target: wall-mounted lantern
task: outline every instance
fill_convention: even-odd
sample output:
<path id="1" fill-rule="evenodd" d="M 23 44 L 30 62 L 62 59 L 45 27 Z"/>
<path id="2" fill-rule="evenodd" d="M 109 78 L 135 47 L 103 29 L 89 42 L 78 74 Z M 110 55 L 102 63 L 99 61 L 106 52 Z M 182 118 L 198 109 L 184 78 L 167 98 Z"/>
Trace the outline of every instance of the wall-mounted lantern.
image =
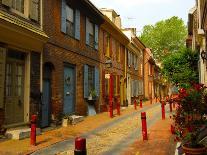
<path id="1" fill-rule="evenodd" d="M 201 57 L 203 60 L 204 63 L 204 59 L 207 60 L 207 52 L 204 51 L 204 49 L 201 53 Z"/>

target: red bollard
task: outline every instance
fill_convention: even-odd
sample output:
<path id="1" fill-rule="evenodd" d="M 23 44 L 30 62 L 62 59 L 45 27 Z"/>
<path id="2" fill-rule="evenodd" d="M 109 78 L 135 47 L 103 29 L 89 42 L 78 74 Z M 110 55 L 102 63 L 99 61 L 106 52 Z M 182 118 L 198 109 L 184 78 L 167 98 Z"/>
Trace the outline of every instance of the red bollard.
<path id="1" fill-rule="evenodd" d="M 172 103 L 170 102 L 169 104 L 170 108 L 170 112 L 172 112 Z"/>
<path id="2" fill-rule="evenodd" d="M 172 124 L 171 126 L 171 133 L 174 134 L 175 134 L 175 128 Z"/>
<path id="3" fill-rule="evenodd" d="M 117 101 L 117 115 L 120 115 L 120 102 L 118 98 Z"/>
<path id="4" fill-rule="evenodd" d="M 147 133 L 147 127 L 146 116 L 146 112 L 141 112 L 142 128 L 143 141 L 144 140 L 148 140 Z"/>
<path id="5" fill-rule="evenodd" d="M 175 108 L 175 103 L 173 101 L 173 108 Z"/>
<path id="6" fill-rule="evenodd" d="M 31 127 L 30 140 L 30 144 L 35 146 L 36 144 L 36 127 L 37 119 L 37 115 L 32 115 L 31 118 Z"/>
<path id="7" fill-rule="evenodd" d="M 142 108 L 142 99 L 140 99 L 140 108 Z"/>
<path id="8" fill-rule="evenodd" d="M 113 118 L 113 102 L 111 102 L 113 101 L 109 102 L 109 110 L 110 118 Z"/>
<path id="9" fill-rule="evenodd" d="M 77 137 L 75 140 L 75 146 L 74 155 L 86 155 L 87 154 L 86 145 L 86 139 L 84 138 Z"/>
<path id="10" fill-rule="evenodd" d="M 134 108 L 136 111 L 137 107 L 137 103 L 135 98 L 134 103 Z"/>
<path id="11" fill-rule="evenodd" d="M 165 118 L 165 104 L 163 100 L 161 105 L 162 109 L 162 120 L 166 119 Z"/>

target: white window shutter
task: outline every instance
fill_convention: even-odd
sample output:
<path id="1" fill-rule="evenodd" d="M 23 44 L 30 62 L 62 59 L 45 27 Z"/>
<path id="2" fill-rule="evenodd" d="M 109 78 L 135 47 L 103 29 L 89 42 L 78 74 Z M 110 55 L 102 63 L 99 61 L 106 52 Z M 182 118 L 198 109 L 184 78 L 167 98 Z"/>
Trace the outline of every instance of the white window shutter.
<path id="1" fill-rule="evenodd" d="M 0 108 L 3 108 L 4 106 L 4 99 L 3 101 L 4 97 L 4 87 L 5 73 L 5 66 L 6 54 L 6 50 L 5 48 L 1 48 L 0 46 Z"/>
<path id="2" fill-rule="evenodd" d="M 30 19 L 37 21 L 39 21 L 39 0 L 30 0 L 30 17 L 29 15 Z"/>
<path id="3" fill-rule="evenodd" d="M 61 32 L 66 33 L 66 0 L 62 0 L 61 3 Z"/>
<path id="4" fill-rule="evenodd" d="M 6 6 L 11 7 L 12 5 L 12 0 L 2 0 L 2 4 Z"/>

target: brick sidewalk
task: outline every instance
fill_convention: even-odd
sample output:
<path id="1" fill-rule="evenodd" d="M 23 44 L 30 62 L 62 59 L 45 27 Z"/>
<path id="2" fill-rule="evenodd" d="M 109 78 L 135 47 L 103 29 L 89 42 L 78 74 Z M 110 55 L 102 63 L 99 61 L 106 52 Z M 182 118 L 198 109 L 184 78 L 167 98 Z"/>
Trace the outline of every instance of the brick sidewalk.
<path id="1" fill-rule="evenodd" d="M 148 136 L 149 140 L 148 141 L 144 141 L 141 139 L 138 140 L 132 145 L 124 151 L 123 155 L 174 155 L 176 144 L 174 141 L 173 135 L 171 134 L 170 130 L 170 126 L 172 122 L 172 120 L 168 118 L 165 120 L 161 120 L 157 122 L 149 129 L 148 130 Z"/>
<path id="2" fill-rule="evenodd" d="M 39 136 L 37 136 L 37 146 L 30 146 L 30 140 L 29 138 L 22 140 L 10 140 L 2 142 L 0 142 L 0 153 L 1 155 L 6 154 L 4 155 L 13 154 L 26 154 L 31 153 L 42 148 L 46 147 L 61 141 L 71 138 L 71 139 L 84 133 L 86 133 L 99 127 L 109 122 L 115 121 L 121 117 L 125 115 L 129 114 L 135 111 L 133 107 L 134 106 L 129 106 L 129 107 L 123 110 L 121 110 L 121 116 L 115 116 L 112 120 L 109 116 L 108 112 L 101 113 L 94 116 L 91 116 L 85 117 L 84 121 L 79 123 L 78 124 L 73 126 L 63 127 L 56 129 L 50 131 L 44 132 Z M 150 105 L 150 101 L 148 101 L 144 103 L 145 107 Z M 141 109 L 138 106 L 137 110 Z M 115 115 L 116 114 L 116 110 L 114 110 Z"/>

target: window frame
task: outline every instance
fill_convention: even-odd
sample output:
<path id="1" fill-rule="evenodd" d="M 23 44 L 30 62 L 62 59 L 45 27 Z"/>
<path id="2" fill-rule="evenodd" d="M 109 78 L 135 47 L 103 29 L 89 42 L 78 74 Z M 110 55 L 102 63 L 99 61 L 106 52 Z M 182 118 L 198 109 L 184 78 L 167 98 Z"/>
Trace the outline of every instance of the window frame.
<path id="1" fill-rule="evenodd" d="M 76 12 L 74 8 L 67 4 L 66 5 L 66 11 L 65 9 L 66 13 L 66 35 L 71 37 L 74 38 L 75 38 L 75 24 L 76 20 L 75 22 L 76 19 L 75 18 Z M 73 23 L 69 20 L 67 18 L 67 7 L 73 11 Z M 73 25 L 73 26 L 72 29 L 73 27 L 72 36 L 71 34 L 67 32 L 67 23 L 72 23 Z"/>

